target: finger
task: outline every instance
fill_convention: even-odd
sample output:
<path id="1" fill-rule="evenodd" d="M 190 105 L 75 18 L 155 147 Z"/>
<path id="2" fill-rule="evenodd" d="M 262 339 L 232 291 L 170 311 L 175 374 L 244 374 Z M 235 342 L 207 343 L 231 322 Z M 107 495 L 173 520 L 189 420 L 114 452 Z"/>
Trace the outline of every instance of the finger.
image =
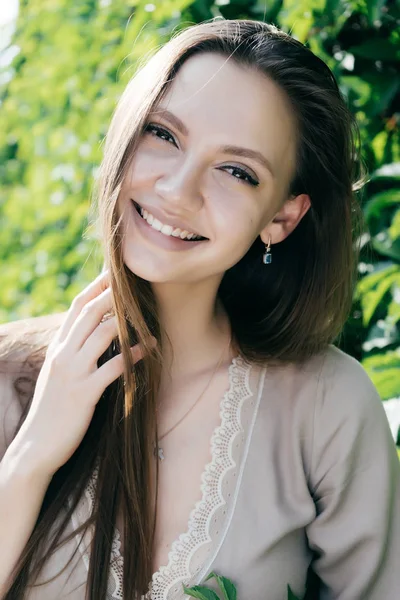
<path id="1" fill-rule="evenodd" d="M 113 316 L 98 325 L 84 343 L 80 350 L 80 354 L 86 363 L 91 365 L 96 364 L 99 358 L 107 349 L 110 345 L 112 341 L 118 334 L 117 320 L 116 316 Z"/>
<path id="2" fill-rule="evenodd" d="M 109 271 L 103 272 L 82 291 L 74 298 L 63 322 L 56 335 L 56 341 L 59 343 L 65 340 L 72 326 L 85 304 L 95 298 L 109 286 Z"/>
<path id="3" fill-rule="evenodd" d="M 109 360 L 96 370 L 97 371 L 90 376 L 93 385 L 96 390 L 99 397 L 110 384 L 123 374 L 124 368 L 124 363 L 122 354 L 121 353 Z M 144 357 L 144 352 L 141 346 L 138 344 L 131 348 L 132 357 L 135 364 Z"/>
<path id="4" fill-rule="evenodd" d="M 100 325 L 105 313 L 109 312 L 112 307 L 112 292 L 111 288 L 107 288 L 96 297 L 85 304 L 72 326 L 65 340 L 65 345 L 69 352 L 79 352 L 89 337 L 96 329 Z M 103 322 L 106 323 L 108 319 Z"/>

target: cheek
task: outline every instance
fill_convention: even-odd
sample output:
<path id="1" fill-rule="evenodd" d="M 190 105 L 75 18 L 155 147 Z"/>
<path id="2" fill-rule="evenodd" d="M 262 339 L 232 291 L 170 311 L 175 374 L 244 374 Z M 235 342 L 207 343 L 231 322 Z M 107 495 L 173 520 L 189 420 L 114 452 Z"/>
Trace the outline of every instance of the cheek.
<path id="1" fill-rule="evenodd" d="M 243 193 L 240 190 L 230 189 L 214 182 L 213 185 L 208 187 L 205 203 L 206 202 L 212 215 L 217 230 L 231 232 L 233 237 L 240 238 L 245 238 L 251 236 L 253 231 L 256 229 L 259 218 L 254 209 L 254 199 Z"/>
<path id="2" fill-rule="evenodd" d="M 215 238 L 221 240 L 225 249 L 223 253 L 233 257 L 239 258 L 246 253 L 257 237 L 259 232 L 255 224 L 255 219 L 243 210 L 237 211 L 231 210 L 226 214 L 224 219 L 221 215 L 216 223 L 217 234 Z"/>
<path id="3" fill-rule="evenodd" d="M 150 156 L 149 153 L 141 152 L 136 154 L 129 168 L 127 176 L 127 185 L 133 188 L 153 178 L 159 173 L 162 167 L 161 161 L 154 160 L 154 156 Z"/>

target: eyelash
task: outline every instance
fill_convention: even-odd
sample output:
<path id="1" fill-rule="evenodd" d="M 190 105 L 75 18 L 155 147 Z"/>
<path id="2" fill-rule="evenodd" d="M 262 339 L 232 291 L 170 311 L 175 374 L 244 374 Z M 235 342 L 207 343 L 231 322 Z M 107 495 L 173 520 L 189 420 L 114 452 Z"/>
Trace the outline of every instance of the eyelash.
<path id="1" fill-rule="evenodd" d="M 250 185 L 255 187 L 259 185 L 259 182 L 256 180 L 245 170 L 233 165 L 230 166 L 228 165 L 220 170 L 231 169 L 243 175 L 248 179 L 240 179 L 233 174 L 232 177 Z M 174 139 L 172 135 L 169 131 L 154 124 L 150 123 L 145 126 L 144 131 L 154 135 L 154 133 L 151 133 L 152 130 L 159 133 L 169 137 L 173 142 L 176 147 L 177 147 Z M 161 137 L 159 137 L 164 141 L 169 141 Z"/>

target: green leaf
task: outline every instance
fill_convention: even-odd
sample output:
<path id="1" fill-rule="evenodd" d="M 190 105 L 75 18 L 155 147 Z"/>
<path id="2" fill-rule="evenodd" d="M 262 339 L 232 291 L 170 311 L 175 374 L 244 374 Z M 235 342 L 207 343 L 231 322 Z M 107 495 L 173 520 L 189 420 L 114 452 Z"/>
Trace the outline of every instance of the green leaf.
<path id="1" fill-rule="evenodd" d="M 384 400 L 400 396 L 400 382 L 399 378 L 400 368 L 400 349 L 383 353 L 377 353 L 362 360 L 362 364 L 376 387 L 381 398 Z"/>
<path id="2" fill-rule="evenodd" d="M 234 585 L 230 579 L 218 575 L 214 572 L 212 572 L 207 576 L 206 581 L 212 578 L 215 578 L 221 591 L 222 591 L 224 600 L 236 600 L 237 596 L 237 591 Z"/>
<path id="3" fill-rule="evenodd" d="M 364 326 L 368 326 L 377 309 L 386 293 L 393 287 L 394 291 L 400 284 L 400 267 L 397 265 L 392 265 L 389 267 L 381 269 L 364 277 L 357 285 L 357 297 L 360 301 L 363 311 L 363 322 Z"/>
<path id="4" fill-rule="evenodd" d="M 201 600 L 220 600 L 217 594 L 213 591 L 203 586 L 194 586 L 190 588 L 183 586 L 184 593 L 192 597 L 197 598 Z"/>
<path id="5" fill-rule="evenodd" d="M 353 104 L 355 104 L 357 108 L 362 107 L 367 104 L 371 97 L 372 93 L 372 89 L 369 83 L 361 78 L 354 75 L 342 75 L 340 82 L 340 88 L 344 95 L 348 98 L 352 97 Z"/>
<path id="6" fill-rule="evenodd" d="M 390 236 L 390 230 L 383 230 L 372 240 L 372 244 L 375 250 L 382 255 L 392 259 L 395 261 L 400 263 L 400 238 L 395 239 L 397 240 L 392 240 Z"/>
<path id="7" fill-rule="evenodd" d="M 390 189 L 374 195 L 369 199 L 364 208 L 364 214 L 367 220 L 371 219 L 373 217 L 379 217 L 382 210 L 388 207 L 398 204 L 400 205 L 400 190 L 394 189 Z"/>
<path id="8" fill-rule="evenodd" d="M 319 11 L 322 13 L 325 6 L 326 0 L 315 0 L 312 4 L 307 0 L 284 0 L 279 16 L 281 26 L 290 31 L 291 35 L 303 43 L 305 42 L 314 23 L 315 19 L 314 13 Z"/>
<path id="9" fill-rule="evenodd" d="M 396 212 L 393 217 L 392 223 L 388 230 L 392 239 L 395 240 L 400 239 L 400 207 Z"/>
<path id="10" fill-rule="evenodd" d="M 292 591 L 288 583 L 287 588 L 288 593 L 287 600 L 300 600 Z"/>
<path id="11" fill-rule="evenodd" d="M 395 283 L 398 287 L 400 284 L 400 268 L 399 271 L 381 280 L 375 289 L 364 295 L 361 300 L 361 304 L 363 308 L 363 322 L 364 326 L 368 326 L 375 312 L 382 301 L 386 293 L 391 289 Z"/>
<path id="12" fill-rule="evenodd" d="M 378 116 L 382 113 L 388 110 L 388 108 L 393 100 L 398 94 L 400 87 L 400 80 L 394 78 L 388 73 L 374 72 L 368 75 L 365 75 L 365 79 L 371 84 L 373 93 L 372 94 L 370 105 L 368 107 L 368 112 L 371 117 Z"/>
<path id="13" fill-rule="evenodd" d="M 386 4 L 386 0 L 366 0 L 367 12 L 370 25 L 371 25 L 377 20 L 381 17 L 382 9 L 385 4 Z"/>
<path id="14" fill-rule="evenodd" d="M 371 175 L 371 180 L 380 179 L 391 179 L 400 180 L 400 161 L 395 163 L 391 163 L 383 165 L 374 171 Z"/>
<path id="15" fill-rule="evenodd" d="M 399 267 L 391 262 L 389 263 L 380 263 L 375 267 L 374 272 L 366 276 L 358 283 L 357 290 L 361 295 L 367 292 L 372 289 L 384 278 L 396 272 Z"/>
<path id="16" fill-rule="evenodd" d="M 346 51 L 362 58 L 373 60 L 373 61 L 380 60 L 397 61 L 400 57 L 400 51 L 398 47 L 387 39 L 370 39 L 357 46 L 352 46 Z"/>

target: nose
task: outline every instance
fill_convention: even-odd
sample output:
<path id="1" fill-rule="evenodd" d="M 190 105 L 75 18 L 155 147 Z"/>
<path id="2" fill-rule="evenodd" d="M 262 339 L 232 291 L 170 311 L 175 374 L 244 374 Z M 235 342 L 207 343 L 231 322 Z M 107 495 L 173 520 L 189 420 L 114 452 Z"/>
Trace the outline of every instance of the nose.
<path id="1" fill-rule="evenodd" d="M 157 194 L 164 199 L 167 205 L 179 209 L 185 209 L 192 212 L 196 212 L 200 210 L 203 202 L 200 186 L 200 178 L 199 167 L 194 164 L 188 156 L 176 161 L 163 171 L 156 180 L 154 187 Z"/>

